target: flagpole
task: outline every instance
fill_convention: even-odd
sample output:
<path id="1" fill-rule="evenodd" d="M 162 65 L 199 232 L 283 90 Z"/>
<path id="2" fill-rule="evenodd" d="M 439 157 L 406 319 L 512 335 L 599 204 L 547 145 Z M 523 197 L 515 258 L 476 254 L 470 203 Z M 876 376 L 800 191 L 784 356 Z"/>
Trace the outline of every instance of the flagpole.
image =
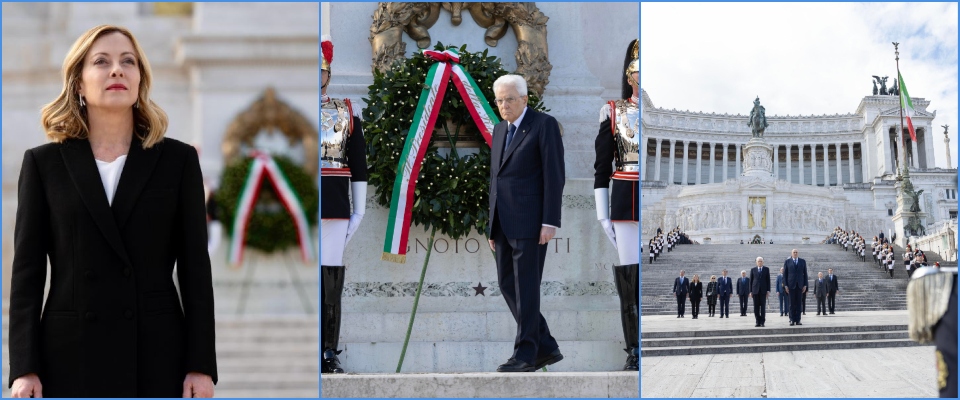
<path id="1" fill-rule="evenodd" d="M 898 95 L 900 102 L 900 125 L 897 134 L 897 139 L 900 144 L 900 156 L 897 161 L 899 165 L 897 166 L 902 168 L 906 168 L 906 160 L 905 145 L 903 135 L 904 124 L 903 123 L 903 97 L 901 77 L 899 70 L 899 59 L 898 42 L 891 42 L 895 47 L 897 78 L 898 88 L 897 86 Z M 902 172 L 900 168 L 898 168 L 897 174 L 898 176 L 898 180 L 902 180 Z"/>

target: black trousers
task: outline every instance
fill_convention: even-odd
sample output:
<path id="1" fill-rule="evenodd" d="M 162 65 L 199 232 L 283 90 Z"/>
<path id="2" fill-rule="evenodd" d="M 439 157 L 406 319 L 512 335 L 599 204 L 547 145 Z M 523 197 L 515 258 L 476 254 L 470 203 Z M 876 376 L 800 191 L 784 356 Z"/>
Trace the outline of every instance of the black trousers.
<path id="1" fill-rule="evenodd" d="M 801 316 L 802 311 L 804 306 L 804 298 L 805 296 L 802 292 L 802 288 L 789 288 L 790 304 L 790 321 L 795 322 L 800 322 Z"/>
<path id="2" fill-rule="evenodd" d="M 678 311 L 677 315 L 679 316 L 683 316 L 685 312 L 685 310 L 686 294 L 677 294 L 676 296 L 678 307 Z"/>
<path id="3" fill-rule="evenodd" d="M 765 324 L 765 314 L 766 302 L 767 298 L 765 292 L 760 292 L 762 293 L 753 295 L 754 313 L 755 318 L 757 324 Z"/>
<path id="4" fill-rule="evenodd" d="M 691 298 L 692 314 L 693 317 L 697 317 L 699 314 L 699 308 L 701 300 L 702 299 L 697 299 Z"/>
<path id="5" fill-rule="evenodd" d="M 826 301 L 825 303 L 826 297 L 824 296 L 816 296 L 817 304 L 817 310 L 818 316 L 821 312 L 825 314 L 827 313 Z"/>
<path id="6" fill-rule="evenodd" d="M 740 312 L 741 316 L 745 316 L 747 312 L 748 302 L 748 295 L 739 295 L 740 304 Z"/>
<path id="7" fill-rule="evenodd" d="M 534 366 L 539 355 L 548 354 L 559 348 L 557 342 L 552 336 L 546 321 L 540 311 L 540 288 L 547 246 L 538 244 L 540 238 L 516 239 L 508 239 L 503 233 L 497 220 L 492 227 L 492 237 L 495 243 L 498 278 L 498 282 L 503 296 L 518 325 L 517 334 L 515 341 L 513 357 Z"/>
<path id="8" fill-rule="evenodd" d="M 720 308 L 720 312 L 721 316 L 729 317 L 730 299 L 731 296 L 729 295 L 719 295 Z"/>
<path id="9" fill-rule="evenodd" d="M 835 304 L 836 292 L 829 292 L 827 295 L 827 302 L 829 309 L 830 314 L 835 312 Z"/>

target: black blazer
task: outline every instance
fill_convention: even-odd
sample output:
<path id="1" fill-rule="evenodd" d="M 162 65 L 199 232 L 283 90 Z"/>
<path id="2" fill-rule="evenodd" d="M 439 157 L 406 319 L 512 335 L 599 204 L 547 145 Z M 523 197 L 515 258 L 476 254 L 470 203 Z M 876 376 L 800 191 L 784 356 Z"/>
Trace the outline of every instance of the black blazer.
<path id="1" fill-rule="evenodd" d="M 703 287 L 702 282 L 693 283 L 692 280 L 689 284 L 689 298 L 698 300 L 703 297 Z"/>
<path id="2" fill-rule="evenodd" d="M 754 267 L 750 273 L 750 278 L 751 286 L 750 290 L 753 295 L 764 295 L 771 290 L 770 277 L 770 270 L 768 267 L 764 267 L 761 273 L 758 267 Z"/>
<path id="3" fill-rule="evenodd" d="M 839 288 L 837 275 L 833 274 L 835 275 L 832 275 L 832 280 L 829 275 L 824 278 L 828 283 L 827 289 L 830 294 L 833 294 L 837 292 Z"/>
<path id="4" fill-rule="evenodd" d="M 490 183 L 488 236 L 490 236 L 495 217 L 499 219 L 500 227 L 508 239 L 538 238 L 543 224 L 560 227 L 562 194 L 565 181 L 564 151 L 558 123 L 553 117 L 528 107 L 509 147 L 504 149 L 508 124 L 506 120 L 496 125 L 493 132 Z"/>
<path id="5" fill-rule="evenodd" d="M 214 309 L 201 172 L 196 151 L 192 147 L 169 138 L 144 151 L 137 137 L 133 139 L 111 207 L 108 203 L 88 140 L 74 140 L 43 145 L 26 151 L 20 172 L 9 315 L 10 386 L 20 376 L 37 372 L 46 397 L 180 397 L 186 372 L 202 372 L 217 380 L 214 328 Z M 44 305 L 43 301 L 48 256 L 51 269 L 49 296 Z M 172 276 L 175 263 L 181 296 L 177 293 Z"/>
<path id="6" fill-rule="evenodd" d="M 751 292 L 751 286 L 749 277 L 743 278 L 745 277 L 741 277 L 737 279 L 736 288 L 737 294 L 740 296 L 748 296 Z"/>
<path id="7" fill-rule="evenodd" d="M 684 296 L 688 293 L 690 280 L 684 276 L 683 278 L 677 277 L 674 282 L 673 293 L 679 295 Z"/>
<path id="8" fill-rule="evenodd" d="M 807 269 L 805 260 L 799 257 L 796 265 L 791 257 L 784 261 L 784 277 L 785 287 L 788 289 L 797 289 L 799 290 L 807 286 L 808 280 Z"/>

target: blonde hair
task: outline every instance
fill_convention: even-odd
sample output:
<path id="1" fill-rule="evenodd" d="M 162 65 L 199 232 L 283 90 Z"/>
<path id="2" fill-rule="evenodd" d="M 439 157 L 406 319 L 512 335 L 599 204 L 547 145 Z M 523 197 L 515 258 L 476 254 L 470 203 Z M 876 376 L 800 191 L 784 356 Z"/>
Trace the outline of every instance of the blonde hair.
<path id="1" fill-rule="evenodd" d="M 142 141 L 142 147 L 146 149 L 163 140 L 168 124 L 167 114 L 148 97 L 152 81 L 152 72 L 148 61 L 140 45 L 128 29 L 111 25 L 101 25 L 88 30 L 78 38 L 66 55 L 62 66 L 63 84 L 61 92 L 55 100 L 43 107 L 41 114 L 41 123 L 48 139 L 58 143 L 70 138 L 85 139 L 89 136 L 89 129 L 86 110 L 80 106 L 78 93 L 84 61 L 94 42 L 105 35 L 113 33 L 120 33 L 127 37 L 132 43 L 141 77 L 136 105 L 132 110 L 134 117 L 134 132 Z"/>
<path id="2" fill-rule="evenodd" d="M 699 283 L 700 281 L 699 274 L 694 274 L 693 278 L 692 280 Z"/>

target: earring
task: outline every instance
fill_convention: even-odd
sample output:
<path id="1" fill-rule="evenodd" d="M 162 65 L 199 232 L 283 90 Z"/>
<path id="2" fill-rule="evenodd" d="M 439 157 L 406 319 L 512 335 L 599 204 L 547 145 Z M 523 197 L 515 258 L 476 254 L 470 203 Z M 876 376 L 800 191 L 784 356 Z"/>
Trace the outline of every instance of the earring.
<path id="1" fill-rule="evenodd" d="M 134 104 L 134 108 L 139 108 L 139 100 Z"/>
<path id="2" fill-rule="evenodd" d="M 85 107 L 85 102 L 81 94 L 78 93 L 79 102 L 81 107 Z"/>

